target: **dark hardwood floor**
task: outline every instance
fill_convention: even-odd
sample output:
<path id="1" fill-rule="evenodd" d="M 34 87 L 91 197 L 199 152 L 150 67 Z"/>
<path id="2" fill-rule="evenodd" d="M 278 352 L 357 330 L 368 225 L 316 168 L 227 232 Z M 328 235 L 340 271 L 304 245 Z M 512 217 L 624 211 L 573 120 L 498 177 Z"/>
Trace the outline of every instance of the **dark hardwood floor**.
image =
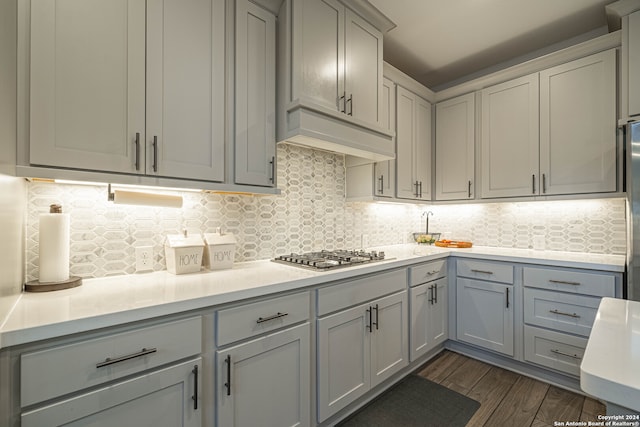
<path id="1" fill-rule="evenodd" d="M 605 414 L 605 407 L 599 401 L 487 364 L 450 351 L 444 351 L 421 367 L 417 374 L 482 403 L 480 407 L 466 426 L 479 426 L 494 427 L 499 426 L 538 427 L 553 426 L 555 421 L 597 421 L 598 414 Z"/>

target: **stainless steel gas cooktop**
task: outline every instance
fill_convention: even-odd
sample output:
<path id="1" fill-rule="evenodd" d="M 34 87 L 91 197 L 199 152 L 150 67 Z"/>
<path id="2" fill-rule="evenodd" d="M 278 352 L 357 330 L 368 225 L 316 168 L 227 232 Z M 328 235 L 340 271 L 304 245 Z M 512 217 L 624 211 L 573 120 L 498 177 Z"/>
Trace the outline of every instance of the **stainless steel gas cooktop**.
<path id="1" fill-rule="evenodd" d="M 278 257 L 273 260 L 275 262 L 307 268 L 320 271 L 357 265 L 385 260 L 385 253 L 381 251 L 372 251 L 368 252 L 361 250 L 337 250 L 331 251 L 323 250 L 318 252 L 311 252 L 300 254 L 291 253 L 290 255 L 283 255 Z"/>

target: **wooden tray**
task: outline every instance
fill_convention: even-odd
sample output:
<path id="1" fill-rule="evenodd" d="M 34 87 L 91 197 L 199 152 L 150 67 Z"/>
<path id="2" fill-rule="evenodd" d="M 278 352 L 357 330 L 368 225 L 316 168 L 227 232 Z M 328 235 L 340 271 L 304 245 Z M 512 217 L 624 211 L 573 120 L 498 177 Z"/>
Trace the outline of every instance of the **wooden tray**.
<path id="1" fill-rule="evenodd" d="M 472 242 L 465 241 L 445 240 L 439 240 L 435 242 L 435 245 L 440 247 L 457 248 L 471 248 L 472 246 Z"/>

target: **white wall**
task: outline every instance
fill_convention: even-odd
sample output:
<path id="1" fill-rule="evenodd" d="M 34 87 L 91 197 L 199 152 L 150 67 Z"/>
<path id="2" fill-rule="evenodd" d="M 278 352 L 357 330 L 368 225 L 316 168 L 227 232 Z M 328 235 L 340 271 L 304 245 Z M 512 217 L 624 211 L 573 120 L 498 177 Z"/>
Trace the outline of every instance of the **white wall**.
<path id="1" fill-rule="evenodd" d="M 0 325 L 20 293 L 24 279 L 25 261 L 25 229 L 27 198 L 27 190 L 26 181 L 21 178 L 16 178 L 0 175 Z"/>

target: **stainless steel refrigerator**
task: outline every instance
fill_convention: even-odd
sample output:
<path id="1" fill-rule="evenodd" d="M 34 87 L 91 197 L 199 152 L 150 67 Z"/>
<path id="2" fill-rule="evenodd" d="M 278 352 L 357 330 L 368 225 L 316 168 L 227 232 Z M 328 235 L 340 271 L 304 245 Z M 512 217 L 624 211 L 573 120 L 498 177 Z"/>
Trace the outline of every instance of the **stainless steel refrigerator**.
<path id="1" fill-rule="evenodd" d="M 640 301 L 640 121 L 636 121 L 625 124 L 626 164 L 627 222 L 628 243 L 627 241 L 627 298 L 633 300 Z"/>

